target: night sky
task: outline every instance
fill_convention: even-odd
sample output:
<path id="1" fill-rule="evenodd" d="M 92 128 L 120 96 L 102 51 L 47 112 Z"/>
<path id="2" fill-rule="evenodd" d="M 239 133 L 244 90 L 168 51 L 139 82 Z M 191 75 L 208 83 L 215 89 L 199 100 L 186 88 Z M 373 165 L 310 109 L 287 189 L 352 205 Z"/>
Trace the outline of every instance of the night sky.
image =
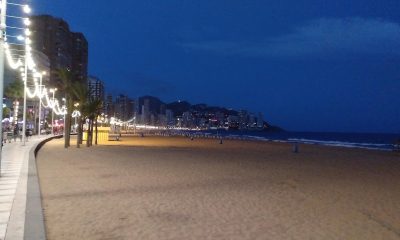
<path id="1" fill-rule="evenodd" d="M 114 94 L 123 93 L 131 97 L 154 95 L 165 101 L 186 100 L 192 103 L 202 103 L 263 112 L 266 120 L 289 130 L 309 131 L 384 132 L 400 133 L 400 0 L 317 0 L 313 1 L 297 0 L 266 1 L 262 0 L 207 0 L 203 1 L 181 0 L 121 0 L 117 1 L 101 0 L 94 1 L 84 0 L 38 0 L 31 3 L 36 15 L 44 13 L 63 18 L 69 23 L 72 31 L 83 32 L 89 41 L 89 73 L 105 81 L 107 92 Z"/>

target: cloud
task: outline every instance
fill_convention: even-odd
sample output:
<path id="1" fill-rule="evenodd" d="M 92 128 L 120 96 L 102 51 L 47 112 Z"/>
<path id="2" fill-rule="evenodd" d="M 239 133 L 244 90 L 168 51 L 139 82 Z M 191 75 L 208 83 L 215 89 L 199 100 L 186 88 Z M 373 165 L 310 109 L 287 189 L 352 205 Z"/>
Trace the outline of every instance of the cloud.
<path id="1" fill-rule="evenodd" d="M 340 19 L 331 19 L 323 18 L 321 19 L 313 20 L 302 26 L 296 27 L 291 33 L 284 35 L 266 38 L 264 40 L 256 42 L 232 41 L 212 41 L 184 43 L 182 46 L 187 49 L 194 50 L 211 51 L 227 55 L 238 55 L 256 57 L 281 57 L 285 58 L 296 57 L 335 56 L 347 56 L 351 54 L 396 55 L 400 55 L 400 25 L 396 23 L 377 19 L 352 18 Z"/>

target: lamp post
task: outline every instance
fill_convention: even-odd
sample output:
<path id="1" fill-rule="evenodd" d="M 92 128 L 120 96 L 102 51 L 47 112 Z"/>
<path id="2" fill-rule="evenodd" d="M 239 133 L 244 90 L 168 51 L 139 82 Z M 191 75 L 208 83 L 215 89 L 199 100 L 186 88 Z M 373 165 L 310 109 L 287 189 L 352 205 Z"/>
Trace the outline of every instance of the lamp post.
<path id="1" fill-rule="evenodd" d="M 25 45 L 25 63 L 23 79 L 24 79 L 24 93 L 23 110 L 23 121 L 22 138 L 23 146 L 25 146 L 26 140 L 26 116 L 27 94 L 27 78 L 28 78 L 27 74 L 28 70 L 27 61 L 27 56 L 26 51 L 27 53 L 27 48 Z"/>
<path id="2" fill-rule="evenodd" d="M 41 133 L 41 116 L 42 96 L 42 91 L 43 87 L 42 82 L 43 75 L 46 75 L 46 72 L 44 71 L 41 73 L 36 73 L 35 76 L 39 77 L 40 81 L 39 86 L 39 112 L 38 123 L 39 121 L 38 128 L 38 134 L 40 137 Z"/>
<path id="3" fill-rule="evenodd" d="M 0 24 L 0 106 L 3 106 L 3 100 L 4 80 L 4 50 L 5 38 L 4 40 L 5 35 L 4 33 L 6 26 L 6 16 L 7 0 L 2 0 L 1 3 Z M 0 129 L 2 135 L 2 130 L 3 126 L 2 128 L 3 111 L 1 109 L 0 114 Z M 1 174 L 1 162 L 2 148 L 2 144 L 0 144 L 0 176 Z"/>
<path id="4" fill-rule="evenodd" d="M 62 108 L 64 110 L 63 115 L 63 123 L 64 137 L 65 139 L 67 134 L 66 127 L 66 122 L 65 124 L 66 116 L 66 110 L 65 112 L 66 108 L 66 98 L 62 98 L 62 100 L 64 103 L 64 104 Z"/>
<path id="5" fill-rule="evenodd" d="M 57 90 L 57 88 L 52 89 L 48 90 L 52 93 L 52 111 L 51 126 L 51 134 L 54 135 L 54 113 L 55 101 L 54 96 L 55 98 L 55 93 Z"/>
<path id="6" fill-rule="evenodd" d="M 22 135 L 23 145 L 24 147 L 26 143 L 26 119 L 27 99 L 27 91 L 28 71 L 28 57 L 30 54 L 30 48 L 29 43 L 30 45 L 30 40 L 27 36 L 25 39 L 25 54 L 24 69 L 24 73 L 23 77 L 24 81 L 24 95 L 23 114 L 23 131 Z"/>
<path id="7" fill-rule="evenodd" d="M 77 112 L 74 114 L 75 122 L 74 127 L 76 133 L 77 131 L 77 117 L 80 117 L 80 112 L 78 110 L 74 110 Z M 75 103 L 74 106 L 76 108 L 78 108 L 79 104 L 80 103 Z"/>
<path id="8" fill-rule="evenodd" d="M 13 120 L 13 124 L 17 126 L 16 127 L 18 128 L 19 131 L 18 124 L 18 115 L 19 103 L 18 101 L 14 101 L 13 104 L 14 111 Z"/>

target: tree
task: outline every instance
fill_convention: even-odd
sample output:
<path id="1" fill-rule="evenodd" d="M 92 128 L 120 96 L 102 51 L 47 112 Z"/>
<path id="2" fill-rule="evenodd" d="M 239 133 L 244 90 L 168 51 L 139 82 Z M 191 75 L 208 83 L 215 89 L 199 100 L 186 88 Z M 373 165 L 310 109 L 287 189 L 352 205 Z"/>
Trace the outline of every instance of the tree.
<path id="1" fill-rule="evenodd" d="M 82 114 L 78 117 L 77 140 L 77 148 L 79 148 L 82 143 L 83 137 L 83 125 L 84 121 L 86 118 L 86 113 L 85 109 L 87 108 L 88 100 L 88 98 L 90 94 L 90 92 L 85 84 L 80 82 L 75 82 L 72 86 L 72 92 L 76 101 L 79 104 L 76 106 L 77 110 Z"/>
<path id="2" fill-rule="evenodd" d="M 12 82 L 5 88 L 4 93 L 5 97 L 12 99 L 14 106 L 13 104 L 13 109 L 15 112 L 16 107 L 15 105 L 17 101 L 21 100 L 23 98 L 24 94 L 24 86 L 23 81 L 19 79 L 14 79 L 16 80 Z M 4 113 L 3 116 L 5 116 Z M 18 115 L 17 116 L 18 118 Z"/>
<path id="3" fill-rule="evenodd" d="M 9 116 L 11 112 L 11 109 L 7 107 L 3 107 L 3 119 L 5 116 Z"/>
<path id="4" fill-rule="evenodd" d="M 65 140 L 64 147 L 67 148 L 70 146 L 70 142 L 71 122 L 71 116 L 74 100 L 72 97 L 73 95 L 73 82 L 75 82 L 75 78 L 73 73 L 68 69 L 59 69 L 57 72 L 58 76 L 61 80 L 61 84 L 58 86 L 60 89 L 64 94 L 66 101 L 67 112 L 65 117 L 64 128 L 65 135 L 64 138 Z"/>
<path id="5" fill-rule="evenodd" d="M 5 89 L 5 97 L 15 100 L 18 100 L 23 98 L 24 94 L 24 85 L 22 80 L 16 79 L 16 80 L 10 83 Z"/>
<path id="6" fill-rule="evenodd" d="M 95 119 L 97 123 L 97 118 L 100 114 L 103 104 L 102 100 L 98 99 L 90 99 L 90 100 L 86 106 L 85 111 L 86 114 L 89 121 L 88 128 L 87 143 L 87 147 L 91 146 L 93 142 L 93 128 L 95 123 Z M 97 126 L 96 129 L 97 131 Z"/>

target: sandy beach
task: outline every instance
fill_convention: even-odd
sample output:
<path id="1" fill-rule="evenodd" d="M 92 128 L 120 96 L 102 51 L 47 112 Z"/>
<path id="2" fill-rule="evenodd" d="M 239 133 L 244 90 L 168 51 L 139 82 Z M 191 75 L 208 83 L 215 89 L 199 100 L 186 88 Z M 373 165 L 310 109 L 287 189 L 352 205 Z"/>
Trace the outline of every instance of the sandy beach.
<path id="1" fill-rule="evenodd" d="M 250 239 L 400 239 L 400 157 L 399 153 L 356 149 L 302 145 L 298 154 L 292 153 L 292 145 L 283 143 L 235 141 L 226 140 L 221 145 L 217 139 L 191 139 L 176 137 L 132 137 L 96 146 L 64 149 L 62 140 L 54 140 L 44 145 L 37 155 L 37 163 L 48 239 Z"/>

